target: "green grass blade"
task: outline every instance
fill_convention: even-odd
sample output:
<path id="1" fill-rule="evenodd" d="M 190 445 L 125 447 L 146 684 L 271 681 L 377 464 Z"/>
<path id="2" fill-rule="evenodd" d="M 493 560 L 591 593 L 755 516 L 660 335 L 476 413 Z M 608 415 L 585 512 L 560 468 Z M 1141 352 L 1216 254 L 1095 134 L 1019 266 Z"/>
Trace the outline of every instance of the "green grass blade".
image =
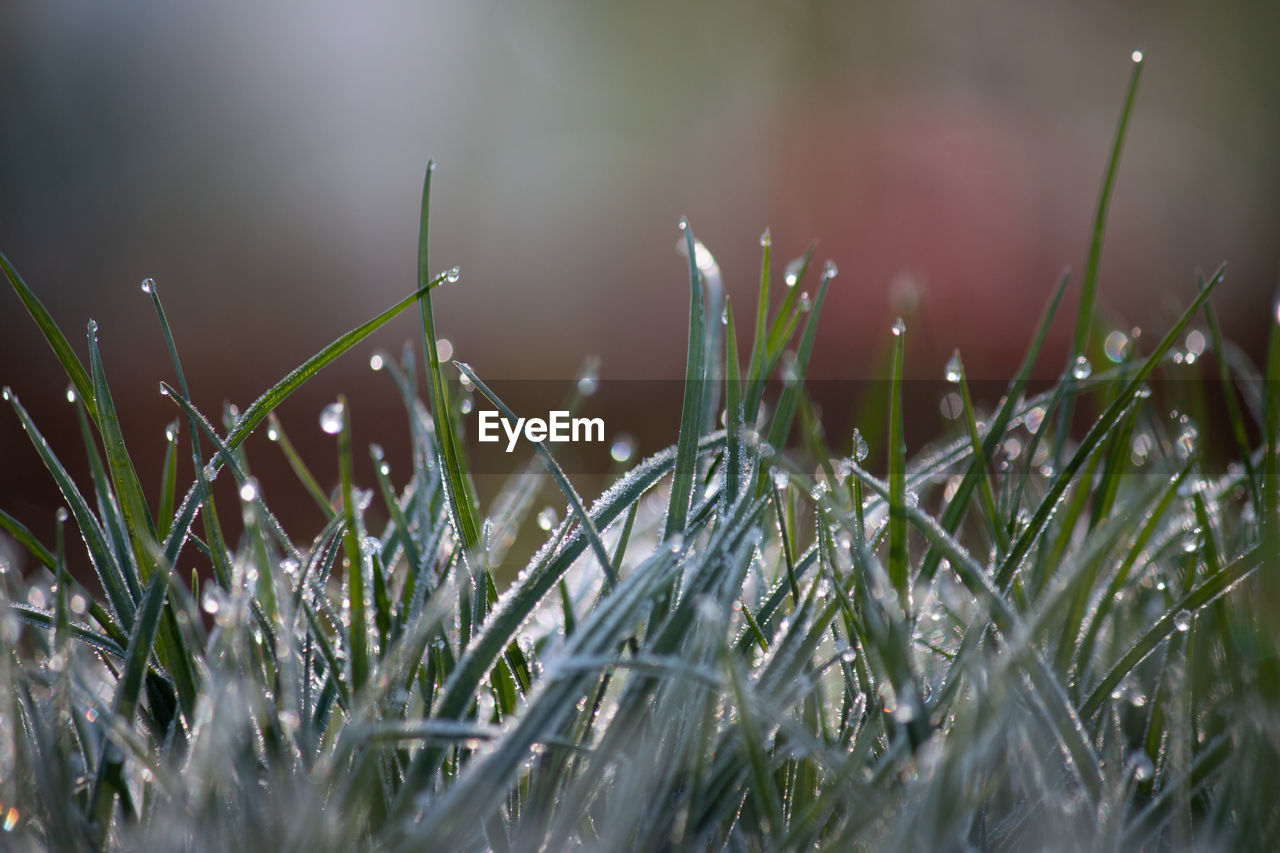
<path id="1" fill-rule="evenodd" d="M 102 439 L 109 472 L 131 544 L 140 582 L 148 580 L 153 569 L 152 558 L 157 542 L 155 527 L 145 500 L 137 473 L 127 449 L 106 379 L 97 340 L 97 324 L 90 320 L 89 333 L 90 366 L 98 418 L 96 422 Z"/>
<path id="2" fill-rule="evenodd" d="M 91 418 L 96 419 L 96 409 L 92 382 L 88 373 L 58 326 L 42 303 L 30 289 L 4 255 L 0 252 L 0 266 L 15 292 L 53 350 L 75 388 L 77 394 L 89 411 Z"/>
<path id="3" fill-rule="evenodd" d="M 454 523 L 466 557 L 476 548 L 479 542 L 479 526 L 477 520 L 477 505 L 464 464 L 461 445 L 454 424 L 447 386 L 442 375 L 438 352 L 438 341 L 428 283 L 430 275 L 428 264 L 429 208 L 431 178 L 435 163 L 428 163 L 423 187 L 419 235 L 418 274 L 421 316 L 423 327 L 425 356 L 428 367 L 428 382 L 429 398 L 436 431 L 436 443 L 443 462 L 448 486 L 447 495 Z"/>
<path id="4" fill-rule="evenodd" d="M 888 574 L 890 582 L 897 592 L 904 611 L 910 613 L 910 582 L 907 545 L 906 508 L 906 448 L 903 427 L 902 402 L 902 381 L 905 328 L 900 319 L 894 326 L 889 424 L 888 471 L 889 475 Z"/>
<path id="5" fill-rule="evenodd" d="M 669 508 L 663 534 L 665 540 L 685 532 L 695 471 L 695 463 L 703 418 L 702 407 L 704 397 L 702 385 L 707 380 L 705 368 L 706 344 L 705 316 L 701 274 L 698 268 L 693 233 L 686 220 L 681 220 L 681 227 L 688 253 L 690 290 L 689 330 L 685 386 L 682 414 Z"/>

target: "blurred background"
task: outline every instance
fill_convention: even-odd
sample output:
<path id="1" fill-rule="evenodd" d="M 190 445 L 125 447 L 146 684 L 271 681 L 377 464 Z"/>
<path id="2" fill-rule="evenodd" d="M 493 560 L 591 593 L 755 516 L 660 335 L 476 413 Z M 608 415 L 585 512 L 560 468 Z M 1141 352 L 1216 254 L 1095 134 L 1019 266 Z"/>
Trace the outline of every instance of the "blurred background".
<path id="1" fill-rule="evenodd" d="M 0 246 L 84 354 L 85 321 L 96 318 L 108 373 L 144 483 L 158 483 L 164 425 L 178 414 L 156 391 L 172 375 L 150 304 L 137 287 L 145 276 L 158 282 L 198 405 L 215 414 L 226 400 L 242 406 L 338 334 L 385 308 L 414 287 L 418 210 L 424 164 L 434 157 L 432 267 L 462 266 L 462 281 L 436 292 L 437 321 L 459 357 L 493 380 L 572 380 L 584 355 L 600 354 L 602 380 L 676 380 L 684 374 L 687 298 L 686 264 L 673 250 L 681 214 L 718 259 L 739 317 L 750 318 L 758 277 L 760 232 L 772 229 L 775 271 L 817 239 L 816 259 L 840 265 L 820 327 L 812 376 L 851 383 L 877 375 L 892 318 L 910 315 L 908 376 L 935 379 L 956 346 L 975 379 L 1008 376 L 1062 267 L 1083 268 L 1093 211 L 1135 48 L 1148 59 L 1114 198 L 1099 303 L 1118 325 L 1163 329 L 1195 291 L 1195 272 L 1231 262 L 1217 301 L 1227 336 L 1258 352 L 1280 268 L 1280 5 L 1170 2 L 1107 4 L 740 2 L 612 4 L 560 2 L 171 4 L 161 2 L 4 4 L 0 9 Z M 368 372 L 371 343 L 334 365 L 280 409 L 286 428 L 329 486 L 337 469 L 316 414 L 342 390 L 351 398 L 358 447 L 377 440 L 403 473 L 409 449 L 393 383 Z M 11 385 L 73 469 L 84 464 L 58 364 L 7 285 L 0 294 L 0 384 Z M 0 412 L 0 504 L 49 540 L 58 496 L 11 412 Z M 676 436 L 679 392 L 671 403 L 592 411 L 651 452 Z M 1040 375 L 1057 374 L 1075 316 L 1069 308 L 1056 326 Z M 378 334 L 375 344 L 396 351 L 420 333 L 410 312 Z M 280 456 L 258 437 L 249 445 L 261 476 Z M 301 499 L 297 512 L 304 528 L 321 520 Z M 849 424 L 830 422 L 827 432 L 846 445 Z"/>

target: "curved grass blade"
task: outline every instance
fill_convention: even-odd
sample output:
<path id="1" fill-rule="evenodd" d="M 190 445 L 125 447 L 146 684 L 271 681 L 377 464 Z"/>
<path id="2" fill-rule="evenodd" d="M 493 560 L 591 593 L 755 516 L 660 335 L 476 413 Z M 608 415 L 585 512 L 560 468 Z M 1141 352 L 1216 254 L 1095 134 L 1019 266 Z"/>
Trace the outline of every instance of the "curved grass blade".
<path id="1" fill-rule="evenodd" d="M 681 225 L 688 253 L 690 289 L 689 333 L 684 396 L 669 508 L 663 534 L 664 541 L 685 532 L 693 486 L 695 464 L 703 418 L 702 406 L 705 398 L 701 385 L 707 380 L 705 367 L 706 347 L 705 314 L 701 274 L 698 268 L 694 236 L 686 220 L 682 220 Z"/>
<path id="2" fill-rule="evenodd" d="M 92 418 L 96 421 L 96 405 L 94 399 L 93 384 L 87 371 L 52 317 L 4 255 L 0 252 L 0 267 L 16 293 L 44 336 L 75 387 L 77 394 L 84 403 Z"/>
<path id="3" fill-rule="evenodd" d="M 428 391 L 436 432 L 437 449 L 442 458 L 448 484 L 447 495 L 454 523 L 463 546 L 463 556 L 469 556 L 479 544 L 479 526 L 477 520 L 477 505 L 464 464 L 461 446 L 454 426 L 447 386 L 441 373 L 437 338 L 430 294 L 428 258 L 429 214 L 430 189 L 434 163 L 429 161 L 424 180 L 421 209 L 418 254 L 419 303 L 423 327 L 425 356 L 428 368 Z"/>

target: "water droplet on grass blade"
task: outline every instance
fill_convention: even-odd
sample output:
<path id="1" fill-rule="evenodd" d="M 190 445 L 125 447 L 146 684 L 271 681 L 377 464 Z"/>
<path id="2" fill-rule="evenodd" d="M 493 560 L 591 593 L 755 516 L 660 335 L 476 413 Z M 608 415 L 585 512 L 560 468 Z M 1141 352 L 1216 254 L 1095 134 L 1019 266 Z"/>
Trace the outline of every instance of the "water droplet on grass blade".
<path id="1" fill-rule="evenodd" d="M 839 271 L 836 263 L 832 260 L 827 260 L 824 265 L 824 276 L 829 279 L 836 277 Z"/>
<path id="2" fill-rule="evenodd" d="M 853 458 L 859 463 L 865 460 L 869 454 L 869 445 L 861 434 L 859 429 L 855 428 L 852 434 L 852 446 Z"/>
<path id="3" fill-rule="evenodd" d="M 791 261 L 786 265 L 784 273 L 784 282 L 789 287 L 794 287 L 799 279 L 800 271 L 804 263 L 804 258 L 798 258 Z"/>
<path id="4" fill-rule="evenodd" d="M 1088 378 L 1092 372 L 1092 367 L 1087 357 L 1081 355 L 1076 358 L 1072 366 L 1071 371 L 1072 377 L 1078 380 L 1083 380 Z"/>
<path id="5" fill-rule="evenodd" d="M 454 350 L 451 341 L 446 338 L 438 338 L 436 348 L 437 358 L 439 362 L 444 363 L 452 360 Z"/>
<path id="6" fill-rule="evenodd" d="M 1135 63 L 1139 63 L 1143 62 L 1144 58 L 1143 51 L 1139 50 L 1134 50 L 1131 55 L 1131 60 Z"/>
<path id="7" fill-rule="evenodd" d="M 75 403 L 77 399 L 77 395 L 74 386 L 69 385 L 66 390 L 66 399 L 68 403 Z"/>
<path id="8" fill-rule="evenodd" d="M 370 369 L 376 372 L 382 370 L 384 366 L 383 355 L 376 353 L 370 357 L 369 362 Z"/>
<path id="9" fill-rule="evenodd" d="M 959 383 L 962 377 L 962 368 L 958 349 L 952 355 L 946 364 L 945 369 L 945 377 L 947 382 L 954 384 Z"/>
<path id="10" fill-rule="evenodd" d="M 771 234 L 768 228 L 761 234 L 759 241 L 760 247 L 767 247 L 771 246 Z"/>
<path id="11" fill-rule="evenodd" d="M 900 337 L 906 330 L 906 326 L 904 321 L 900 316 L 894 323 L 891 328 L 892 334 L 896 337 Z"/>
<path id="12" fill-rule="evenodd" d="M 1190 629 L 1192 622 L 1192 615 L 1190 611 L 1186 609 L 1181 609 L 1174 615 L 1173 624 L 1177 631 L 1185 633 Z"/>
<path id="13" fill-rule="evenodd" d="M 774 486 L 779 490 L 783 489 L 788 485 L 789 479 L 787 472 L 781 469 L 775 469 L 772 473 L 772 478 Z"/>
<path id="14" fill-rule="evenodd" d="M 143 292 L 149 294 L 153 293 L 155 289 L 155 281 L 149 277 L 142 280 L 140 287 Z"/>
<path id="15" fill-rule="evenodd" d="M 454 266 L 445 273 L 445 281 L 448 283 L 455 283 L 460 280 L 461 271 L 459 266 Z"/>
<path id="16" fill-rule="evenodd" d="M 321 429 L 326 433 L 331 434 L 338 434 L 342 429 L 345 410 L 342 402 L 335 402 L 328 405 L 321 411 L 319 421 Z"/>
<path id="17" fill-rule="evenodd" d="M 800 297 L 799 302 L 799 310 L 803 313 L 808 313 L 812 308 L 812 302 L 808 292 L 803 292 Z"/>
<path id="18" fill-rule="evenodd" d="M 1186 336 L 1186 347 L 1188 359 L 1202 355 L 1206 347 L 1206 340 L 1204 334 L 1198 330 L 1193 330 Z"/>
<path id="19" fill-rule="evenodd" d="M 255 478 L 247 478 L 241 486 L 239 490 L 239 495 L 242 501 L 251 502 L 257 498 L 258 494 L 258 484 Z"/>

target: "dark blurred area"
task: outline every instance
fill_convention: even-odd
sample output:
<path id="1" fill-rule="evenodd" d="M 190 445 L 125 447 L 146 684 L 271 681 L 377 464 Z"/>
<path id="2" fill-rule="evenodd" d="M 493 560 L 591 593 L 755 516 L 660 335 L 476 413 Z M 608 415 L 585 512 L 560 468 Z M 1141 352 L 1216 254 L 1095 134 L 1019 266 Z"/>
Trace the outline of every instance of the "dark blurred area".
<path id="1" fill-rule="evenodd" d="M 1280 268 L 1280 5 L 1243 3 L 1018 4 L 765 2 L 565 3 L 171 5 L 163 2 L 7 4 L 0 8 L 0 246 L 84 355 L 84 323 L 94 317 L 112 389 L 144 484 L 158 483 L 164 426 L 179 414 L 157 389 L 173 373 L 141 279 L 157 280 L 198 406 L 216 416 L 226 400 L 243 406 L 322 345 L 396 301 L 414 286 L 420 183 L 427 158 L 438 161 L 432 207 L 432 267 L 462 266 L 461 282 L 436 291 L 436 320 L 459 358 L 495 380 L 571 380 L 585 355 L 600 354 L 602 379 L 669 380 L 683 376 L 687 317 L 686 263 L 672 249 L 682 214 L 717 258 L 742 329 L 748 326 L 758 280 L 760 231 L 772 228 L 775 271 L 817 239 L 816 263 L 831 257 L 840 267 L 823 315 L 811 375 L 822 380 L 864 380 L 878 374 L 892 318 L 910 316 L 908 376 L 934 379 L 957 346 L 972 378 L 1000 379 L 1012 371 L 1061 267 L 1083 268 L 1096 200 L 1135 47 L 1147 62 L 1115 193 L 1101 275 L 1100 308 L 1120 326 L 1163 330 L 1195 291 L 1195 272 L 1231 262 L 1216 301 L 1226 336 L 1258 352 Z M 336 476 L 332 437 L 320 432 L 316 414 L 341 391 L 350 397 L 357 447 L 382 443 L 401 483 L 409 455 L 403 410 L 392 382 L 368 373 L 369 343 L 330 368 L 280 408 L 283 423 L 326 487 Z M 74 472 L 85 466 L 59 365 L 7 285 L 0 297 L 0 372 Z M 59 496 L 11 412 L 0 412 L 0 505 L 49 540 Z M 599 404 L 594 412 L 649 453 L 676 437 L 679 405 Z M 278 515 L 306 531 L 320 522 L 275 449 L 258 437 L 248 447 Z M 1069 306 L 1056 323 L 1040 376 L 1057 374 L 1075 315 Z M 393 352 L 421 333 L 409 312 L 374 338 Z M 913 401 L 933 427 L 937 399 Z M 847 436 L 848 422 L 826 424 L 832 437 Z"/>

